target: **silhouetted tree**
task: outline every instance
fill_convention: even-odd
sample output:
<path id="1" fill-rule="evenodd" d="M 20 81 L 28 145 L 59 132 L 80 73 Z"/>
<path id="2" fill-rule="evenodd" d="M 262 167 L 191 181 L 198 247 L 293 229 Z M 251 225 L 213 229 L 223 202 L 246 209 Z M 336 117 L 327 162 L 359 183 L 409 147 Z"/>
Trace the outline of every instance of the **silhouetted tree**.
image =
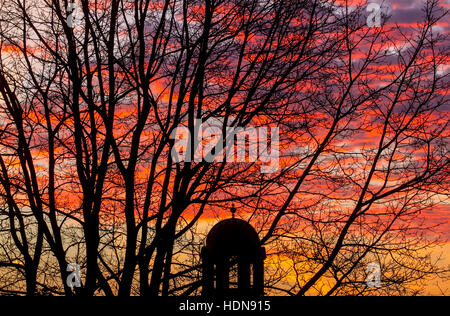
<path id="1" fill-rule="evenodd" d="M 255 225 L 268 252 L 266 292 L 294 295 L 317 294 L 326 295 L 407 292 L 409 284 L 445 271 L 427 255 L 436 241 L 430 239 L 422 212 L 444 204 L 448 194 L 449 151 L 448 140 L 448 74 L 441 68 L 449 62 L 446 38 L 434 29 L 446 14 L 437 0 L 426 1 L 423 22 L 412 30 L 388 24 L 373 28 L 366 26 L 365 6 L 343 7 L 332 1 L 277 0 L 142 0 L 80 1 L 77 15 L 67 1 L 47 0 L 2 0 L 0 12 L 0 200 L 4 204 L 0 210 L 0 293 L 67 295 L 190 295 L 200 293 L 200 251 L 207 228 L 204 219 L 219 218 L 235 204 L 241 216 Z M 174 134 L 181 129 L 191 132 L 186 152 L 194 159 L 198 120 L 206 123 L 216 118 L 225 136 L 227 128 L 268 127 L 280 128 L 280 168 L 270 173 L 261 172 L 262 156 L 258 163 L 197 159 L 179 161 L 171 154 L 176 145 Z M 369 289 L 365 281 L 367 264 L 377 262 L 382 268 L 383 288 Z M 77 262 L 84 272 L 82 289 L 71 289 L 66 285 L 68 263 Z M 237 141 L 232 135 L 219 141 L 229 147 Z"/>

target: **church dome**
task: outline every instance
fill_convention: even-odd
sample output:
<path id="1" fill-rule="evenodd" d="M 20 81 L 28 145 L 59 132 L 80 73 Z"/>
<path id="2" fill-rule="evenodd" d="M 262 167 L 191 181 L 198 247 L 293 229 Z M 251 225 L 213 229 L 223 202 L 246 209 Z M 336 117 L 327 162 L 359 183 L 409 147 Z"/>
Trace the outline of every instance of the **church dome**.
<path id="1" fill-rule="evenodd" d="M 212 256 L 227 256 L 234 255 L 253 256 L 257 255 L 255 251 L 259 250 L 260 244 L 260 240 L 258 235 L 254 228 L 247 222 L 240 219 L 232 218 L 220 222 L 213 227 L 207 237 L 206 243 L 206 247 Z"/>

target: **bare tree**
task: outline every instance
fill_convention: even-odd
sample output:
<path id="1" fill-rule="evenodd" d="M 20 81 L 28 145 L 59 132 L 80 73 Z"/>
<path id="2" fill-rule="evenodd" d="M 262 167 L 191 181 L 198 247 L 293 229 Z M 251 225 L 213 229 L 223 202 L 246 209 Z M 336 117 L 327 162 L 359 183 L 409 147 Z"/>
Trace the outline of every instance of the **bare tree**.
<path id="1" fill-rule="evenodd" d="M 0 293 L 67 295 L 196 295 L 201 290 L 200 251 L 207 230 L 206 219 L 219 218 L 235 204 L 240 216 L 256 226 L 269 255 L 266 267 L 266 292 L 293 295 L 319 294 L 324 295 L 383 293 L 410 293 L 409 285 L 446 270 L 428 257 L 435 243 L 421 212 L 448 203 L 448 75 L 441 67 L 449 62 L 446 38 L 434 28 L 447 14 L 435 0 L 425 2 L 423 22 L 413 30 L 387 24 L 373 29 L 366 25 L 364 6 L 349 8 L 330 1 L 200 0 L 80 1 L 77 15 L 67 1 L 47 0 L 2 0 L 0 12 L 0 137 L 0 201 L 4 202 L 0 215 L 0 285 Z M 196 157 L 199 124 L 216 119 L 224 136 L 218 141 L 227 148 L 236 144 L 235 135 L 227 135 L 227 128 L 267 127 L 280 129 L 280 168 L 268 174 L 261 171 L 264 157 L 234 161 L 216 149 L 207 149 L 206 155 L 226 156 L 213 160 Z M 72 290 L 66 283 L 68 262 L 78 262 L 85 272 L 82 289 Z M 383 286 L 380 290 L 366 287 L 366 266 L 373 261 L 382 266 Z M 172 154 L 177 145 L 174 136 L 179 128 L 189 131 L 186 160 L 180 161 Z M 268 147 L 275 148 L 268 137 Z"/>

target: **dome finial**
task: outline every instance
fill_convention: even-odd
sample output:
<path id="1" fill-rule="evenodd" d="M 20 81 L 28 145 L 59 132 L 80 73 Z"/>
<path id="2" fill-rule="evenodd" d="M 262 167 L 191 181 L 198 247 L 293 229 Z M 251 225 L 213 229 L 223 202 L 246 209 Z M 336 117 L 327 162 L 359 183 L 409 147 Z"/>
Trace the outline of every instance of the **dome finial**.
<path id="1" fill-rule="evenodd" d="M 231 210 L 230 211 L 232 214 L 232 218 L 235 218 L 236 209 L 233 203 Z"/>

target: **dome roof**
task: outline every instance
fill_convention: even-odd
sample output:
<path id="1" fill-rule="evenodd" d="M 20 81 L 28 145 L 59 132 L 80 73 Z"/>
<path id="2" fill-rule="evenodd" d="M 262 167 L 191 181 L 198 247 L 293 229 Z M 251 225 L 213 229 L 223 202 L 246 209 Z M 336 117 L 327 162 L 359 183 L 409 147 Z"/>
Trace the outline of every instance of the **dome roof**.
<path id="1" fill-rule="evenodd" d="M 211 254 L 216 256 L 227 255 L 237 255 L 254 256 L 258 255 L 260 247 L 260 240 L 258 235 L 254 228 L 247 222 L 240 219 L 231 218 L 220 222 L 213 227 L 207 237 L 206 243 L 206 247 Z"/>

